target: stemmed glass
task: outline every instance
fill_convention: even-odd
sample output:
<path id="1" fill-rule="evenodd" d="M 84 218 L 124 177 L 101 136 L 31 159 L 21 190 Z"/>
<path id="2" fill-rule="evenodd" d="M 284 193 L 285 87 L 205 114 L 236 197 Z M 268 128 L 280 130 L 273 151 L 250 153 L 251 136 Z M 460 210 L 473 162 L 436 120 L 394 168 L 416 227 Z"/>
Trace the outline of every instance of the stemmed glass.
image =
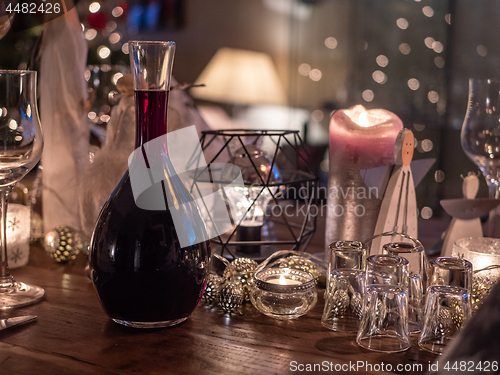
<path id="1" fill-rule="evenodd" d="M 16 281 L 9 272 L 6 235 L 6 215 L 9 196 L 15 184 L 25 176 L 40 160 L 43 146 L 42 133 L 38 114 L 36 98 L 36 71 L 25 71 L 0 70 L 0 212 L 0 242 L 1 248 L 0 271 L 0 309 L 5 309 L 27 305 L 37 302 L 43 297 L 45 291 L 41 288 Z"/>
<path id="2" fill-rule="evenodd" d="M 461 140 L 462 148 L 470 159 L 479 167 L 485 178 L 489 188 L 489 199 L 500 199 L 500 80 L 494 79 L 469 79 L 469 99 L 467 111 L 463 124 L 461 134 Z M 493 228 L 492 219 L 490 222 L 488 230 L 492 232 Z M 492 237 L 492 233 L 488 234 Z"/>

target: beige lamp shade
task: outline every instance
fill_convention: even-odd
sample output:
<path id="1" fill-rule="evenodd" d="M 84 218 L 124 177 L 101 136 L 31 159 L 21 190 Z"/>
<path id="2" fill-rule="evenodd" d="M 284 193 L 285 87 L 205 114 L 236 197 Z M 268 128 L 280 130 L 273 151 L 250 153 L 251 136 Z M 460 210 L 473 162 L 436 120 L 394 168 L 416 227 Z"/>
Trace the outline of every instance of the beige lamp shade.
<path id="1" fill-rule="evenodd" d="M 197 79 L 196 84 L 205 84 L 205 87 L 196 87 L 191 90 L 191 94 L 196 98 L 232 104 L 243 104 L 247 105 L 254 104 L 285 105 L 286 101 L 285 93 L 275 67 L 270 56 L 264 53 L 228 48 L 221 48 L 216 53 Z"/>

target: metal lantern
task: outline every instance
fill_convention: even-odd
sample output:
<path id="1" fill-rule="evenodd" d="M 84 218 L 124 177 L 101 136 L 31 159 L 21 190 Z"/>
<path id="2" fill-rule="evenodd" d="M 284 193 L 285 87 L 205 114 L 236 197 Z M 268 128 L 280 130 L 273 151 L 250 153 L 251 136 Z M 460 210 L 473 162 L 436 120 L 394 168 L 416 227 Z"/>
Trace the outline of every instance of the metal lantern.
<path id="1" fill-rule="evenodd" d="M 306 151 L 298 131 L 250 130 L 239 130 L 203 131 L 200 141 L 201 147 L 206 156 L 212 152 L 212 157 L 206 159 L 208 173 L 197 173 L 191 190 L 203 198 L 198 200 L 201 211 L 211 212 L 210 203 L 203 196 L 200 187 L 211 183 L 214 191 L 223 191 L 226 206 L 231 213 L 230 224 L 225 232 L 211 239 L 216 251 L 223 256 L 227 252 L 231 258 L 245 257 L 261 260 L 278 250 L 304 250 L 315 232 L 317 211 L 317 178 L 311 167 L 311 160 Z M 239 183 L 234 183 L 228 173 L 228 166 L 235 167 L 240 177 Z M 207 227 L 219 225 L 208 214 Z M 200 165 L 199 158 L 193 157 L 192 166 Z M 222 145 L 218 152 L 214 153 L 214 145 Z"/>

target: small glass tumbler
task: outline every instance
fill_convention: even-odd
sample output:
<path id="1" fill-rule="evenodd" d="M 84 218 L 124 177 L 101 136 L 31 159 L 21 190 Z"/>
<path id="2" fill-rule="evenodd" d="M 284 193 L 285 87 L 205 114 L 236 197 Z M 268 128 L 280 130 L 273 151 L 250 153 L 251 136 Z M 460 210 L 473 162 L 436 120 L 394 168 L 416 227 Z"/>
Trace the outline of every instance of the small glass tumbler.
<path id="1" fill-rule="evenodd" d="M 471 311 L 470 304 L 470 292 L 465 288 L 450 286 L 437 285 L 428 287 L 426 302 L 424 323 L 422 331 L 419 337 L 418 344 L 420 348 L 434 353 L 441 354 L 453 335 L 463 326 L 470 316 Z"/>
<path id="2" fill-rule="evenodd" d="M 368 257 L 365 282 L 366 286 L 364 293 L 362 308 L 362 317 L 356 341 L 361 347 L 374 351 L 387 353 L 400 352 L 408 349 L 412 346 L 409 335 L 408 320 L 408 260 L 398 256 L 390 255 L 376 255 Z"/>
<path id="3" fill-rule="evenodd" d="M 467 289 L 470 292 L 472 288 L 472 284 L 473 268 L 471 263 L 465 259 L 450 257 L 439 257 L 430 263 L 430 271 L 431 273 L 429 281 L 429 286 L 436 285 L 449 286 L 453 286 Z"/>
<path id="4" fill-rule="evenodd" d="M 409 264 L 409 279 L 408 302 L 409 326 L 410 333 L 417 333 L 421 331 L 423 320 L 423 310 L 425 283 L 425 272 L 426 272 L 424 251 L 423 247 L 404 242 L 394 242 L 383 245 L 383 253 L 402 257 L 408 260 Z"/>
<path id="5" fill-rule="evenodd" d="M 353 241 L 340 241 L 330 245 L 330 258 L 327 288 L 325 295 L 325 304 L 321 322 L 324 327 L 341 332 L 358 332 L 362 309 L 362 298 L 364 286 L 364 271 L 367 251 L 361 242 Z"/>

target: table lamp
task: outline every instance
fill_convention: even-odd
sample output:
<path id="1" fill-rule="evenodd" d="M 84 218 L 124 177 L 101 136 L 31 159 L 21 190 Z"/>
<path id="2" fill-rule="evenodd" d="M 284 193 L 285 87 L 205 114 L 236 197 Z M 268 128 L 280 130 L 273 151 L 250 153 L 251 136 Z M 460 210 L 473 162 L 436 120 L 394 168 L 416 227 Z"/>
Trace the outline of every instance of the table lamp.
<path id="1" fill-rule="evenodd" d="M 195 87 L 191 89 L 191 93 L 195 98 L 234 105 L 252 105 L 257 104 L 286 105 L 286 96 L 280 79 L 270 56 L 265 53 L 224 47 L 218 50 L 196 80 L 196 84 L 204 84 L 206 87 Z"/>

